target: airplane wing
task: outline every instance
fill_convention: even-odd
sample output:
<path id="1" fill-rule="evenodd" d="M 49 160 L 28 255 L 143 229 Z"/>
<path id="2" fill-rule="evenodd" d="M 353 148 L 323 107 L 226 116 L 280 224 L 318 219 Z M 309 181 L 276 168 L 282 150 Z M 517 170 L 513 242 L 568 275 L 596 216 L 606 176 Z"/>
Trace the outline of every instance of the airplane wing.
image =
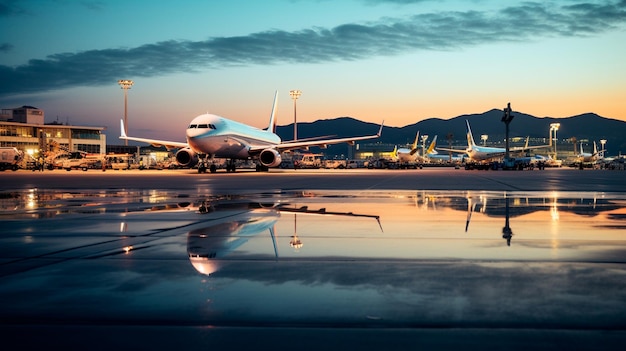
<path id="1" fill-rule="evenodd" d="M 132 137 L 127 136 L 125 132 L 124 123 L 121 119 L 121 134 L 119 138 L 124 140 L 128 140 L 141 142 L 150 144 L 156 147 L 165 146 L 168 150 L 178 148 L 184 148 L 189 147 L 187 143 L 180 142 L 166 141 L 161 140 Z"/>
<path id="2" fill-rule="evenodd" d="M 547 148 L 551 146 L 552 145 L 535 145 L 537 146 L 532 146 L 514 147 L 510 147 L 509 151 L 513 152 L 530 150 L 532 149 L 536 149 Z"/>
<path id="3" fill-rule="evenodd" d="M 552 147 L 552 141 L 550 138 L 549 143 L 550 144 L 544 145 L 528 146 L 529 138 L 528 136 L 525 143 L 525 146 L 521 147 L 510 147 L 509 151 L 515 152 L 520 151 L 524 151 L 534 149 L 538 149 Z"/>
<path id="4" fill-rule="evenodd" d="M 365 140 L 377 138 L 382 134 L 382 130 L 384 125 L 384 120 L 380 127 L 378 133 L 374 135 L 357 137 L 340 138 L 332 139 L 313 140 L 309 139 L 300 141 L 300 140 L 293 141 L 283 142 L 279 144 L 269 146 L 267 145 L 257 146 L 253 146 L 250 148 L 250 152 L 259 152 L 269 147 L 273 147 L 279 151 L 283 151 L 310 147 L 315 146 L 321 147 L 323 148 L 327 146 L 333 144 L 346 143 L 353 145 L 355 141 Z"/>
<path id="5" fill-rule="evenodd" d="M 437 147 L 436 146 L 435 151 L 444 151 L 460 153 L 467 153 L 467 149 L 459 149 L 441 148 Z"/>

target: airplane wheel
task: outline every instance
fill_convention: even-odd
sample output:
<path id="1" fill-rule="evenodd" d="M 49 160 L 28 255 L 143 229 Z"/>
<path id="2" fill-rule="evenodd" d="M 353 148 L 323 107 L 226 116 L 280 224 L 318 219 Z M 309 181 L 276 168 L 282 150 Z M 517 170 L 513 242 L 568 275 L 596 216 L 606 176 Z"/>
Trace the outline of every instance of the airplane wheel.
<path id="1" fill-rule="evenodd" d="M 215 165 L 213 163 L 210 167 L 210 172 L 212 173 L 216 173 L 217 169 Z"/>

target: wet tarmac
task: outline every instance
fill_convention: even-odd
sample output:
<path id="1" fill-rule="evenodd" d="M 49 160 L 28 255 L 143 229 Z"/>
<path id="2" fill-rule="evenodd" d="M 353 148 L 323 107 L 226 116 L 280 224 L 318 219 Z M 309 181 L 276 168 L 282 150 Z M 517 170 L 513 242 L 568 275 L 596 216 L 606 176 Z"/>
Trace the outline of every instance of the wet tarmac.
<path id="1" fill-rule="evenodd" d="M 1 333 L 5 344 L 27 349 L 55 346 L 64 349 L 171 349 L 184 347 L 224 349 L 456 349 L 553 350 L 622 349 L 626 338 L 626 186 L 623 172 L 560 169 L 520 172 L 427 169 L 421 170 L 287 171 L 198 174 L 188 171 L 108 172 L 2 172 L 0 196 L 0 287 Z"/>

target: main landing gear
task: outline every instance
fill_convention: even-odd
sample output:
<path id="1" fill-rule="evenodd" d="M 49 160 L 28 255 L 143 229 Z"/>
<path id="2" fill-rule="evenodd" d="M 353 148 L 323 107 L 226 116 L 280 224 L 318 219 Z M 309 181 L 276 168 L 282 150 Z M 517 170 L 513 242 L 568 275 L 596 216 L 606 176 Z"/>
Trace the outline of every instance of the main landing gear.
<path id="1" fill-rule="evenodd" d="M 199 157 L 198 169 L 198 173 L 206 173 L 208 168 L 211 174 L 212 173 L 216 173 L 217 171 L 217 166 L 211 161 L 213 160 L 208 160 L 208 157 L 204 156 L 206 157 L 200 158 Z M 226 163 L 226 172 L 236 172 L 236 161 L 232 159 L 228 159 Z"/>

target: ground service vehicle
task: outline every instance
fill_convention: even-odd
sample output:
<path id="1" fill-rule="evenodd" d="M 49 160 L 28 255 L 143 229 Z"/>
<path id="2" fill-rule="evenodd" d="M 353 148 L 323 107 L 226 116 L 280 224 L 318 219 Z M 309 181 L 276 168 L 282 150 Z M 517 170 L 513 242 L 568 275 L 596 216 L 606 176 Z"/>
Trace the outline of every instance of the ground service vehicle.
<path id="1" fill-rule="evenodd" d="M 9 169 L 15 171 L 19 168 L 19 164 L 23 161 L 23 153 L 15 147 L 0 147 L 0 172 Z"/>
<path id="2" fill-rule="evenodd" d="M 68 171 L 75 169 L 80 169 L 86 171 L 89 169 L 100 168 L 104 158 L 103 155 L 97 154 L 90 154 L 78 152 L 73 152 L 70 158 L 64 160 L 62 164 L 62 168 Z"/>

